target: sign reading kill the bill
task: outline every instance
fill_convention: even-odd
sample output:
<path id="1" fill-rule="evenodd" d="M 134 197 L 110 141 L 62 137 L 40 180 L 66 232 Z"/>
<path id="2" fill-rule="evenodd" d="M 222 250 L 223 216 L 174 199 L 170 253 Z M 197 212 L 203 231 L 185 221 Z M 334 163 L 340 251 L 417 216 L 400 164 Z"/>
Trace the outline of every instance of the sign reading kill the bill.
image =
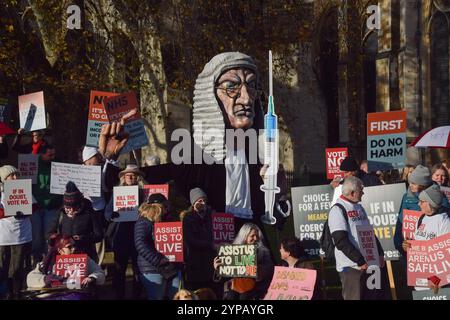
<path id="1" fill-rule="evenodd" d="M 373 226 L 375 233 L 385 253 L 385 260 L 398 260 L 399 256 L 399 253 L 396 249 L 393 241 L 398 214 L 401 204 L 402 196 L 406 191 L 406 187 L 404 183 L 400 183 L 398 184 L 392 184 L 368 187 L 364 188 L 364 194 L 362 198 L 361 204 L 364 208 L 366 212 L 371 225 Z"/>
<path id="2" fill-rule="evenodd" d="M 242 277 L 257 278 L 257 266 L 256 255 L 257 245 L 235 245 L 231 244 L 229 245 L 222 245 L 219 247 L 218 254 L 222 264 L 219 267 L 218 272 L 220 276 L 229 277 Z"/>
<path id="3" fill-rule="evenodd" d="M 20 123 L 20 127 L 24 129 L 28 132 L 47 128 L 46 127 L 46 119 L 44 99 L 44 91 L 18 96 L 19 113 Z"/>
<path id="4" fill-rule="evenodd" d="M 20 177 L 26 179 L 26 178 L 30 178 L 32 180 L 32 184 L 36 184 L 37 182 L 38 166 L 38 155 L 34 154 L 20 154 L 19 152 L 18 157 L 18 169 L 20 173 Z"/>
<path id="5" fill-rule="evenodd" d="M 323 226 L 328 217 L 328 213 L 331 207 L 330 205 L 333 195 L 333 188 L 329 185 L 321 185 L 315 186 L 296 187 L 291 189 L 293 208 L 294 228 L 296 237 L 303 241 L 303 244 L 306 252 L 311 256 L 319 256 L 321 251 L 320 249 L 319 240 L 322 234 Z"/>
<path id="6" fill-rule="evenodd" d="M 383 171 L 393 169 L 403 168 L 405 166 L 406 154 L 406 111 L 393 111 L 389 112 L 371 113 L 367 114 L 367 152 L 368 168 L 369 172 L 373 172 L 379 170 Z"/>
<path id="7" fill-rule="evenodd" d="M 169 184 L 153 184 L 151 185 L 144 185 L 144 188 L 142 189 L 143 195 L 144 196 L 143 199 L 148 199 L 148 198 L 150 195 L 159 193 L 165 196 L 166 199 L 169 199 Z"/>
<path id="8" fill-rule="evenodd" d="M 136 109 L 137 113 L 126 122 L 124 130 L 129 134 L 129 140 L 121 152 L 123 154 L 146 146 L 149 142 L 145 131 L 143 119 L 141 117 L 135 93 L 133 92 L 129 92 L 127 93 L 104 99 L 103 104 L 110 123 L 120 121 L 122 117 L 132 110 Z"/>
<path id="9" fill-rule="evenodd" d="M 110 97 L 117 96 L 118 93 L 107 92 L 101 91 L 96 91 L 92 90 L 90 94 L 90 98 L 88 118 L 88 122 L 86 138 L 86 146 L 98 147 L 98 143 L 100 135 L 102 125 L 107 124 L 108 122 L 108 118 L 105 110 L 103 104 L 103 100 Z"/>
<path id="10" fill-rule="evenodd" d="M 342 177 L 343 179 L 343 175 L 340 169 L 340 165 L 343 160 L 348 156 L 348 149 L 346 148 L 327 148 L 326 151 L 326 161 L 327 179 L 333 180 L 336 177 Z"/>
<path id="11" fill-rule="evenodd" d="M 136 221 L 138 218 L 139 196 L 139 188 L 136 184 L 135 186 L 118 186 L 113 188 L 113 210 L 119 213 L 119 217 L 112 219 L 116 222 L 121 222 Z"/>

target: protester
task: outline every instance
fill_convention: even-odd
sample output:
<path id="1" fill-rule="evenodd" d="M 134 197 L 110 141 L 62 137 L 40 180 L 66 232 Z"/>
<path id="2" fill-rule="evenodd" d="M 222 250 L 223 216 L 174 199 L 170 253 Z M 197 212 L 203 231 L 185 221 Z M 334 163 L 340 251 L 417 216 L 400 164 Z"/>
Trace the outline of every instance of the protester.
<path id="1" fill-rule="evenodd" d="M 408 187 L 409 181 L 409 175 L 414 171 L 415 167 L 411 165 L 406 165 L 402 170 L 400 181 L 403 182 L 405 182 L 407 185 Z"/>
<path id="2" fill-rule="evenodd" d="M 41 130 L 34 131 L 30 134 L 32 134 L 32 141 L 26 144 L 21 144 L 22 139 L 26 129 L 20 128 L 17 135 L 12 144 L 12 149 L 17 152 L 23 154 L 40 154 L 42 150 L 40 149 L 48 144 L 44 137 L 44 132 Z"/>
<path id="3" fill-rule="evenodd" d="M 235 278 L 227 282 L 228 291 L 224 293 L 224 299 L 229 300 L 259 300 L 264 298 L 270 285 L 274 270 L 274 266 L 269 249 L 263 244 L 264 239 L 261 230 L 255 224 L 249 223 L 245 223 L 240 229 L 233 243 L 236 244 L 257 245 L 257 278 Z M 214 259 L 214 269 L 217 270 L 221 264 L 219 256 Z"/>
<path id="4" fill-rule="evenodd" d="M 138 263 L 141 281 L 146 291 L 148 300 L 159 300 L 172 298 L 178 290 L 181 278 L 181 268 L 175 263 L 170 262 L 165 256 L 156 250 L 154 237 L 154 223 L 160 222 L 165 210 L 162 201 L 165 197 L 160 194 L 152 194 L 149 198 L 149 203 L 142 204 L 139 209 L 139 217 L 135 225 L 134 235 L 135 245 L 138 255 Z"/>
<path id="5" fill-rule="evenodd" d="M 5 199 L 5 195 L 3 191 L 3 184 L 8 180 L 16 180 L 20 174 L 14 166 L 5 165 L 0 168 L 1 191 L 0 216 L 0 284 L 6 282 L 7 290 L 7 299 L 16 299 L 20 298 L 20 292 L 23 288 L 23 282 L 26 272 L 25 268 L 26 260 L 31 256 L 31 248 L 32 234 L 30 216 L 25 215 L 21 212 L 17 212 L 15 216 L 5 217 L 4 207 Z"/>
<path id="6" fill-rule="evenodd" d="M 51 163 L 55 158 L 55 148 L 51 145 L 47 144 L 40 147 L 40 153 L 38 161 L 38 168 L 37 183 L 32 186 L 33 195 L 36 199 L 38 206 L 38 210 L 31 216 L 33 238 L 32 245 L 34 264 L 42 260 L 43 256 L 47 251 L 46 234 L 49 228 L 56 223 L 58 216 L 58 210 L 61 206 L 62 202 L 62 196 L 50 193 Z"/>
<path id="7" fill-rule="evenodd" d="M 312 262 L 309 261 L 301 241 L 296 238 L 286 238 L 281 241 L 280 248 L 280 254 L 282 261 L 281 266 L 285 267 L 296 268 L 308 269 L 317 271 L 317 275 L 312 300 L 317 300 L 321 299 L 321 294 L 320 283 L 321 285 L 320 275 L 318 271 L 314 266 Z"/>
<path id="8" fill-rule="evenodd" d="M 212 227 L 211 208 L 207 205 L 208 201 L 206 193 L 201 188 L 195 188 L 190 191 L 190 196 L 191 206 L 183 218 L 183 229 L 185 257 L 185 281 L 184 285 L 185 289 L 193 291 L 202 288 L 207 288 L 216 289 L 216 295 L 220 295 L 222 291 L 217 288 L 217 284 L 213 280 L 214 271 L 213 266 L 213 260 L 217 253 L 216 249 L 214 245 Z"/>
<path id="9" fill-rule="evenodd" d="M 431 172 L 431 176 L 432 180 L 440 186 L 448 187 L 449 185 L 449 175 L 448 171 L 443 165 L 437 164 L 432 167 Z"/>
<path id="10" fill-rule="evenodd" d="M 105 219 L 111 222 L 108 231 L 114 254 L 115 269 L 113 283 L 116 293 L 116 298 L 120 300 L 125 297 L 126 272 L 129 260 L 131 259 L 133 270 L 133 297 L 138 299 L 141 291 L 139 279 L 139 270 L 137 260 L 138 255 L 135 246 L 134 235 L 135 221 L 121 222 L 115 222 L 111 220 L 119 217 L 119 213 L 113 211 L 113 198 L 111 198 L 105 210 Z M 119 173 L 119 186 L 133 186 L 137 185 L 140 187 L 139 196 L 139 205 L 143 202 L 142 196 L 143 194 L 142 189 L 145 183 L 143 179 L 143 174 L 136 165 L 130 164 L 124 170 Z"/>
<path id="11" fill-rule="evenodd" d="M 365 187 L 380 185 L 382 185 L 382 183 L 375 174 L 367 173 L 359 168 L 358 164 L 354 158 L 350 156 L 348 156 L 341 162 L 340 166 L 340 170 L 343 175 L 343 180 L 333 180 L 331 183 L 332 187 L 335 188 L 341 184 L 347 177 L 354 176 L 360 179 L 363 183 Z"/>
<path id="12" fill-rule="evenodd" d="M 94 213 L 91 202 L 87 199 L 84 198 L 82 194 L 74 183 L 69 181 L 66 185 L 63 202 L 64 204 L 63 209 L 60 210 L 58 219 L 53 222 L 48 231 L 47 238 L 48 239 L 55 234 L 61 234 L 65 236 L 71 236 L 75 241 L 76 247 L 83 252 L 89 255 L 91 259 L 97 262 L 98 258 L 94 243 L 100 242 L 103 238 L 103 232 L 98 218 Z"/>
<path id="13" fill-rule="evenodd" d="M 30 290 L 32 289 L 51 288 L 54 282 L 63 282 L 66 278 L 56 275 L 55 267 L 57 255 L 68 255 L 78 253 L 85 253 L 77 248 L 75 242 L 71 236 L 54 235 L 50 240 L 51 244 L 50 249 L 43 262 L 38 263 L 35 269 L 30 272 L 27 277 L 27 285 Z M 74 292 L 67 291 L 60 294 L 53 295 L 45 294 L 38 296 L 42 299 L 55 300 L 90 300 L 94 298 L 92 292 L 95 286 L 102 286 L 105 282 L 105 276 L 104 272 L 98 264 L 96 264 L 88 255 L 87 268 L 87 272 L 88 276 L 81 282 L 81 288 L 86 289 L 83 293 L 78 290 Z"/>
<path id="14" fill-rule="evenodd" d="M 368 265 L 358 246 L 357 226 L 370 225 L 367 215 L 363 207 L 359 203 L 363 195 L 363 184 L 361 180 L 356 177 L 347 177 L 344 182 L 342 189 L 342 194 L 337 201 L 337 204 L 331 208 L 328 219 L 329 227 L 335 246 L 336 271 L 338 271 L 342 286 L 342 293 L 344 300 L 353 300 L 370 299 L 374 295 L 369 293 L 366 283 L 367 276 L 366 272 Z M 384 252 L 377 238 L 376 238 L 379 256 L 380 256 L 380 267 L 384 267 Z M 344 212 L 339 206 L 341 206 L 346 210 Z"/>
<path id="15" fill-rule="evenodd" d="M 416 229 L 413 240 L 420 241 L 430 240 L 450 233 L 450 224 L 449 209 L 442 205 L 442 201 L 444 197 L 438 185 L 434 184 L 421 192 L 419 196 L 419 203 L 420 209 L 423 214 L 416 224 Z M 402 244 L 403 250 L 406 252 L 411 246 L 411 244 L 407 238 Z M 430 289 L 434 289 L 437 287 L 430 281 L 428 281 Z M 423 287 L 416 287 L 415 290 L 424 290 L 429 288 Z"/>
<path id="16" fill-rule="evenodd" d="M 368 168 L 368 161 L 366 160 L 362 160 L 360 164 L 360 170 L 366 173 L 367 174 L 369 173 Z"/>

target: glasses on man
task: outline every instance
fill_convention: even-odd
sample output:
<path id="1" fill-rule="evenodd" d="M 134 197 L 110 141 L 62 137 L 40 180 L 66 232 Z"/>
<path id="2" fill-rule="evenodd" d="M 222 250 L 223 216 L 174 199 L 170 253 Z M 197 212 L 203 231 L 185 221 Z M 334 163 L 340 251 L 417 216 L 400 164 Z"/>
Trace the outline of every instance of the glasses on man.
<path id="1" fill-rule="evenodd" d="M 228 96 L 233 99 L 236 99 L 240 97 L 241 91 L 242 88 L 244 84 L 246 85 L 248 94 L 251 96 L 255 96 L 260 90 L 257 89 L 257 85 L 255 80 L 251 80 L 250 82 L 243 81 L 245 82 L 236 82 L 228 80 L 227 80 L 218 84 L 215 88 L 221 90 L 225 91 Z"/>

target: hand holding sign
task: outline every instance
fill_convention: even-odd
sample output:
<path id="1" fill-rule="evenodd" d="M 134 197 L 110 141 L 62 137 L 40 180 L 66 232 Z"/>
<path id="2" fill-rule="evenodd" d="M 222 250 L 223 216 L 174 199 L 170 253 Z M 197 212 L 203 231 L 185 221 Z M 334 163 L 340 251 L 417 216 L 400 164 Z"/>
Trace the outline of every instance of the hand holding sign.
<path id="1" fill-rule="evenodd" d="M 136 114 L 137 110 L 135 109 L 129 112 L 123 116 L 120 122 L 114 122 L 110 124 L 104 124 L 102 127 L 99 140 L 99 151 L 105 158 L 110 159 L 117 158 L 121 151 L 125 146 L 128 141 L 129 134 L 124 131 L 124 125 L 127 120 Z"/>

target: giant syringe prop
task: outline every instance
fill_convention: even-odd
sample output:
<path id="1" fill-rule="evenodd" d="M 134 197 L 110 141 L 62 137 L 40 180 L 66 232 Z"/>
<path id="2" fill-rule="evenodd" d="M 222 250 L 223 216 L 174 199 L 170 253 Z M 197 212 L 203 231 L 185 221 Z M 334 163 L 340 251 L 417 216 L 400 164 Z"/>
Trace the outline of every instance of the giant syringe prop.
<path id="1" fill-rule="evenodd" d="M 264 183 L 260 188 L 265 194 L 265 215 L 261 217 L 262 221 L 266 224 L 270 224 L 272 225 L 276 223 L 276 219 L 273 214 L 276 194 L 280 192 L 280 189 L 277 185 L 277 176 L 279 164 L 278 151 L 278 119 L 275 113 L 273 99 L 272 52 L 269 50 L 269 93 L 268 110 L 264 118 L 265 128 L 264 136 L 265 142 L 264 164 L 268 167 L 264 176 Z"/>

